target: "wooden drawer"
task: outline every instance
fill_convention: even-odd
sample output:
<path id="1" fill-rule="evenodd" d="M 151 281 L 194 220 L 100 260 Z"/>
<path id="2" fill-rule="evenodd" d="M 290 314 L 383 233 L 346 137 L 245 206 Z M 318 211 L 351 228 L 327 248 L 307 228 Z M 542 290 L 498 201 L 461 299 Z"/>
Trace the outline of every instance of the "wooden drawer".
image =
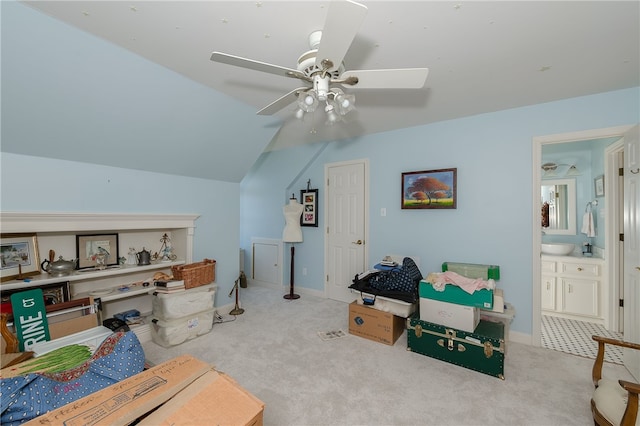
<path id="1" fill-rule="evenodd" d="M 600 277 L 601 273 L 600 265 L 585 263 L 581 263 L 561 262 L 560 265 L 560 273 L 565 274 L 569 274 L 574 276 L 595 277 Z"/>
<path id="2" fill-rule="evenodd" d="M 550 261 L 542 260 L 541 263 L 541 272 L 542 274 L 547 273 L 555 273 L 556 271 L 556 262 L 554 261 Z"/>

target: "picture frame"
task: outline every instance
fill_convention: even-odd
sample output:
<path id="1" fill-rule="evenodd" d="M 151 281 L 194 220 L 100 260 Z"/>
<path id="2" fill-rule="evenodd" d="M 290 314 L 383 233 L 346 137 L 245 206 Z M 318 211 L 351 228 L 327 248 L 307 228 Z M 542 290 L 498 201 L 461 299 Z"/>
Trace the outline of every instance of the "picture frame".
<path id="1" fill-rule="evenodd" d="M 104 266 L 118 265 L 119 259 L 119 240 L 117 232 L 112 234 L 76 235 L 76 256 L 78 260 L 77 265 L 77 269 L 95 268 L 98 266 L 97 255 L 100 253 L 108 253 Z"/>
<path id="2" fill-rule="evenodd" d="M 446 169 L 440 169 L 408 172 L 402 173 L 401 191 L 401 209 L 457 209 L 457 168 L 448 168 Z"/>
<path id="3" fill-rule="evenodd" d="M 39 275 L 41 271 L 37 237 L 36 233 L 16 233 L 14 234 L 0 234 L 0 282 L 10 281 L 16 279 L 22 279 L 30 276 Z"/>
<path id="4" fill-rule="evenodd" d="M 301 199 L 301 203 L 303 206 L 303 210 L 302 214 L 300 218 L 300 225 L 310 227 L 318 227 L 318 189 L 307 189 L 300 191 Z"/>
<path id="5" fill-rule="evenodd" d="M 600 175 L 594 179 L 595 196 L 598 197 L 603 197 L 605 193 L 604 186 L 604 175 Z"/>
<path id="6" fill-rule="evenodd" d="M 70 284 L 69 280 L 64 282 L 50 284 L 34 287 L 42 289 L 45 305 L 50 305 L 63 303 L 71 300 L 70 293 Z M 15 290 L 2 291 L 0 297 L 0 303 L 11 303 L 10 296 L 15 293 L 25 291 L 25 289 L 13 289 Z"/>

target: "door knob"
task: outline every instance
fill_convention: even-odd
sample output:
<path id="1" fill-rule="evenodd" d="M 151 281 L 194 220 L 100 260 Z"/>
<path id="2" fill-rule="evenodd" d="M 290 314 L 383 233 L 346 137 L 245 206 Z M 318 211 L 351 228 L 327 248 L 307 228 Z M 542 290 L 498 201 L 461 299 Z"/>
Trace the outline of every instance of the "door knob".
<path id="1" fill-rule="evenodd" d="M 363 244 L 363 241 L 359 239 L 360 240 L 358 240 L 354 242 L 352 242 L 352 244 L 361 245 Z"/>

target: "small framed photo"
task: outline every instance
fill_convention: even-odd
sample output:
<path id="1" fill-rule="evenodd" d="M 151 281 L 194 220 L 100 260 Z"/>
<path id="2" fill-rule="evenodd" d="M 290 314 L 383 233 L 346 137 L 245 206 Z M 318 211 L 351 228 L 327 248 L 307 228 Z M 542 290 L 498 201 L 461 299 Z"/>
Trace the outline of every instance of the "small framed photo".
<path id="1" fill-rule="evenodd" d="M 306 190 L 301 190 L 301 202 L 304 208 L 302 214 L 300 218 L 300 226 L 318 227 L 318 202 L 317 198 L 318 194 L 318 189 L 308 189 Z"/>
<path id="2" fill-rule="evenodd" d="M 0 280 L 3 282 L 15 279 L 22 279 L 26 277 L 40 274 L 40 264 L 37 237 L 36 233 L 26 233 L 22 234 L 0 234 L 1 245 L 0 252 Z"/>
<path id="3" fill-rule="evenodd" d="M 98 268 L 114 265 L 118 265 L 119 259 L 119 248 L 118 233 L 112 234 L 82 235 L 76 235 L 76 255 L 78 260 L 77 265 L 77 269 Z"/>
<path id="4" fill-rule="evenodd" d="M 410 172 L 402 173 L 402 182 L 401 205 L 401 209 L 456 209 L 457 201 L 457 168 L 451 168 L 447 169 L 442 169 Z"/>
<path id="5" fill-rule="evenodd" d="M 604 175 L 600 175 L 594 179 L 595 192 L 595 196 L 598 197 L 603 197 L 605 192 L 604 189 Z"/>

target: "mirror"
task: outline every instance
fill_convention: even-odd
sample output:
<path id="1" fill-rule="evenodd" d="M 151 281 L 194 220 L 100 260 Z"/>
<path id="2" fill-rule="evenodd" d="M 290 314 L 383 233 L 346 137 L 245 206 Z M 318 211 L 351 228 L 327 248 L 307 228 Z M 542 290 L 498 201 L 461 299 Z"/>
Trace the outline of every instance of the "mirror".
<path id="1" fill-rule="evenodd" d="M 576 235 L 576 187 L 574 179 L 542 180 L 541 189 L 541 226 L 545 234 L 552 235 Z"/>

